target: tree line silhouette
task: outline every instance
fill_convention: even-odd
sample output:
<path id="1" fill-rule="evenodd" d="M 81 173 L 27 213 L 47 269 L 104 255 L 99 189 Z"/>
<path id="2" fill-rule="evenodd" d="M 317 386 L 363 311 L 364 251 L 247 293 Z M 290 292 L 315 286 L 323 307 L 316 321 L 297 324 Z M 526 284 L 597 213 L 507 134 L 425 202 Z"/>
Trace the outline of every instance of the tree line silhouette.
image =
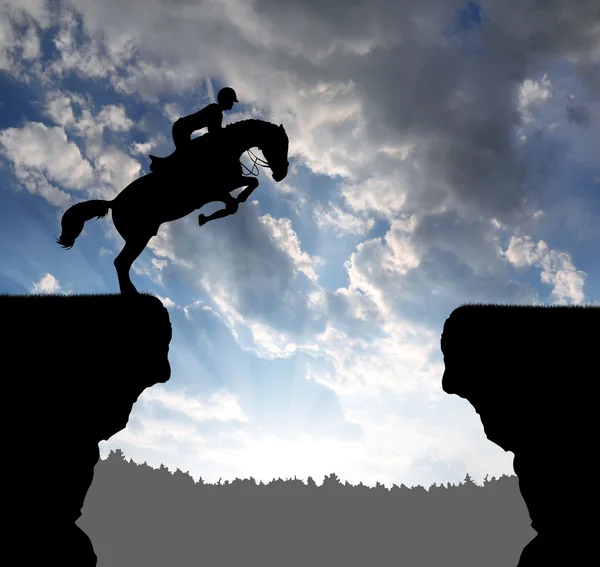
<path id="1" fill-rule="evenodd" d="M 289 567 L 311 565 L 429 567 L 439 566 L 474 567 L 514 567 L 518 562 L 521 551 L 534 535 L 516 476 L 486 477 L 480 487 L 468 473 L 460 484 L 434 484 L 429 487 L 394 485 L 389 489 L 379 482 L 373 487 L 343 483 L 331 472 L 319 486 L 310 476 L 306 482 L 299 479 L 275 479 L 267 483 L 250 478 L 209 484 L 177 469 L 173 474 L 163 464 L 157 469 L 127 460 L 120 449 L 99 461 L 78 525 L 91 537 L 98 560 L 97 567 L 210 565 L 232 567 L 240 565 Z"/>

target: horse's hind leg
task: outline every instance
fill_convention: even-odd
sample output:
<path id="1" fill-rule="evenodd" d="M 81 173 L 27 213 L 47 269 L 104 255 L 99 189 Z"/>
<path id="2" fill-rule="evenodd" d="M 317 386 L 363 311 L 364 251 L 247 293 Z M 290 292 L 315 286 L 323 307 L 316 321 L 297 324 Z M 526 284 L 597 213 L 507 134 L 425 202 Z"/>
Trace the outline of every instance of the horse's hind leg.
<path id="1" fill-rule="evenodd" d="M 134 261 L 138 258 L 145 248 L 148 242 L 153 235 L 149 234 L 143 236 L 139 235 L 135 236 L 130 236 L 126 241 L 125 245 L 114 261 L 114 265 L 116 269 L 121 293 L 122 295 L 129 294 L 139 294 L 130 279 L 129 272 Z"/>

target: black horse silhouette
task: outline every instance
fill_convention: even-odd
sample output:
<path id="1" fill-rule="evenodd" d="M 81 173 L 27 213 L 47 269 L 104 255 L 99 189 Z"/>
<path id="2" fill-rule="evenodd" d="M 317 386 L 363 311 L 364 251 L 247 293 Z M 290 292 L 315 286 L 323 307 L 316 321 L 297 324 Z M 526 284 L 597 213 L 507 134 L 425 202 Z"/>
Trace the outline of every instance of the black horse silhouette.
<path id="1" fill-rule="evenodd" d="M 125 245 L 114 261 L 119 283 L 121 294 L 138 293 L 129 276 L 130 267 L 143 251 L 151 238 L 156 235 L 161 224 L 179 219 L 211 202 L 220 201 L 226 205 L 225 209 L 217 211 L 208 217 L 199 215 L 199 224 L 235 213 L 239 202 L 244 202 L 259 184 L 257 178 L 243 175 L 240 156 L 254 146 L 261 150 L 276 182 L 282 181 L 287 176 L 289 139 L 283 126 L 256 119 L 250 119 L 228 125 L 221 131 L 194 138 L 184 152 L 177 150 L 165 158 L 150 157 L 155 161 L 151 166 L 152 172 L 133 181 L 112 200 L 90 200 L 75 204 L 64 212 L 61 222 L 62 232 L 56 242 L 69 250 L 82 231 L 85 223 L 95 217 L 103 218 L 111 208 L 114 226 L 125 241 Z M 236 199 L 229 193 L 240 187 L 246 187 Z M 199 169 L 210 169 L 207 174 Z"/>

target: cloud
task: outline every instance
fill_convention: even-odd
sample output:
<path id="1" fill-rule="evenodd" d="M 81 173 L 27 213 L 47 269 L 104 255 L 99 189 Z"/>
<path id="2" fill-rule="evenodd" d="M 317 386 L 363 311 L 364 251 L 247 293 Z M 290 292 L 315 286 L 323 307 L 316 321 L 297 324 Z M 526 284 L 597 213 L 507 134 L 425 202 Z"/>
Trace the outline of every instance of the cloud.
<path id="1" fill-rule="evenodd" d="M 585 299 L 583 289 L 585 281 L 586 273 L 575 268 L 570 254 L 550 249 L 544 240 L 540 240 L 537 244 L 528 236 L 519 237 L 513 236 L 505 253 L 506 258 L 516 267 L 534 266 L 541 268 L 541 280 L 544 284 L 553 286 L 552 294 L 559 303 L 582 303 Z"/>
<path id="2" fill-rule="evenodd" d="M 60 91 L 54 91 L 47 94 L 45 110 L 46 115 L 56 123 L 64 128 L 75 126 L 76 122 L 73 106 L 73 102 L 81 106 L 85 104 L 84 98 L 72 93 L 64 93 Z"/>
<path id="3" fill-rule="evenodd" d="M 168 18 L 163 10 L 138 10 L 136 2 L 105 2 L 101 10 L 90 0 L 77 3 L 77 13 L 83 17 L 82 41 L 75 41 L 78 18 L 65 12 L 62 22 L 59 68 L 90 76 L 110 77 L 116 90 L 152 101 L 165 94 L 204 92 L 208 77 L 217 77 L 222 83 L 235 84 L 245 104 L 279 122 L 285 122 L 290 138 L 292 155 L 318 173 L 342 177 L 365 188 L 359 201 L 386 216 L 395 215 L 400 208 L 435 208 L 452 204 L 472 213 L 484 211 L 506 221 L 523 207 L 528 193 L 539 191 L 541 181 L 510 143 L 520 103 L 528 108 L 548 98 L 549 81 L 540 64 L 544 55 L 555 57 L 562 53 L 577 62 L 576 71 L 589 78 L 593 55 L 598 44 L 592 4 L 583 2 L 569 8 L 557 1 L 540 16 L 531 2 L 503 4 L 494 0 L 485 5 L 491 17 L 445 41 L 439 41 L 445 29 L 452 24 L 464 2 L 418 2 L 358 4 L 351 10 L 313 3 L 288 1 L 275 5 L 266 0 L 247 6 L 235 0 L 220 8 L 206 3 L 190 11 L 183 2 L 170 5 Z M 469 49 L 471 36 L 489 49 L 481 53 Z M 515 91 L 515 83 L 521 85 L 520 97 Z M 170 119 L 178 112 L 168 111 Z"/>
<path id="4" fill-rule="evenodd" d="M 0 132 L 0 150 L 3 156 L 11 162 L 15 174 L 20 183 L 32 193 L 41 195 L 51 204 L 60 207 L 70 202 L 71 196 L 56 185 L 68 190 L 78 191 L 89 187 L 95 179 L 94 171 L 91 165 L 82 155 L 77 145 L 67 139 L 65 131 L 60 127 L 48 127 L 38 122 L 28 122 L 21 128 L 6 128 Z"/>
<path id="5" fill-rule="evenodd" d="M 90 196 L 96 195 L 100 198 L 112 199 L 122 190 L 139 176 L 141 169 L 140 163 L 114 146 L 109 146 L 103 150 L 101 154 L 94 160 L 94 165 L 100 181 L 104 184 L 104 187 L 98 187 Z"/>
<path id="6" fill-rule="evenodd" d="M 135 155 L 148 155 L 155 145 L 155 141 L 152 140 L 147 142 L 135 142 L 131 144 L 130 148 L 130 152 Z"/>
<path id="7" fill-rule="evenodd" d="M 317 279 L 317 275 L 314 267 L 322 260 L 316 256 L 313 257 L 301 250 L 301 244 L 292 226 L 291 220 L 286 218 L 275 219 L 269 213 L 260 217 L 259 221 L 268 228 L 272 241 L 292 260 L 295 270 L 302 273 L 314 283 Z"/>
<path id="8" fill-rule="evenodd" d="M 548 100 L 552 95 L 552 86 L 546 73 L 539 82 L 527 78 L 521 85 L 519 92 L 518 108 L 523 120 L 527 123 L 532 122 L 534 119 L 531 113 L 531 107 L 542 104 Z"/>
<path id="9" fill-rule="evenodd" d="M 183 116 L 183 112 L 177 104 L 173 103 L 168 103 L 164 105 L 164 113 L 170 122 L 174 122 Z"/>
<path id="10" fill-rule="evenodd" d="M 315 267 L 320 259 L 304 251 L 289 219 L 275 217 L 269 214 L 258 216 L 258 203 L 246 202 L 228 222 L 220 219 L 205 225 L 199 230 L 194 218 L 189 222 L 163 227 L 149 245 L 157 257 L 173 260 L 184 259 L 183 274 L 193 289 L 206 295 L 228 319 L 232 327 L 253 325 L 258 334 L 262 324 L 272 328 L 276 335 L 286 336 L 288 341 L 293 342 L 303 336 L 308 336 L 313 330 L 322 328 L 323 315 L 314 310 L 307 310 L 307 294 L 312 290 L 317 278 Z"/>
<path id="11" fill-rule="evenodd" d="M 209 420 L 230 421 L 247 421 L 247 417 L 243 413 L 235 396 L 228 392 L 216 392 L 210 395 L 208 399 L 204 401 L 196 396 L 191 396 L 182 391 L 168 391 L 164 389 L 152 388 L 144 391 L 143 396 L 144 403 L 152 403 L 157 404 L 169 410 L 180 414 L 192 420 L 201 422 Z"/>
<path id="12" fill-rule="evenodd" d="M 394 179 L 383 177 L 379 179 L 372 177 L 362 182 L 344 182 L 341 187 L 341 194 L 348 205 L 355 211 L 377 213 L 385 217 L 390 218 L 395 216 L 403 210 L 408 190 L 407 183 L 399 178 Z"/>
<path id="13" fill-rule="evenodd" d="M 48 15 L 44 2 L 35 0 L 23 3 L 12 0 L 5 0 L 0 7 L 0 71 L 5 71 L 14 78 L 27 83 L 31 81 L 31 70 L 39 68 L 39 59 L 41 55 L 41 44 L 38 26 L 44 28 L 48 26 Z"/>
<path id="14" fill-rule="evenodd" d="M 436 385 L 443 370 L 437 365 L 432 365 L 428 361 L 433 351 L 438 349 L 438 337 L 433 333 L 404 325 L 388 326 L 385 333 L 378 337 L 354 337 L 329 325 L 323 334 L 317 335 L 318 353 L 331 363 L 326 366 L 316 364 L 310 365 L 306 378 L 326 386 L 338 394 L 342 400 L 362 398 L 364 401 L 376 399 L 384 393 L 398 395 L 414 390 L 426 391 Z"/>
<path id="15" fill-rule="evenodd" d="M 471 409 L 464 413 L 440 409 L 437 404 L 425 404 L 409 396 L 399 404 L 392 405 L 375 401 L 375 415 L 358 407 L 348 410 L 346 417 L 355 434 L 344 438 L 334 436 L 265 431 L 251 423 L 221 428 L 209 434 L 202 434 L 195 423 L 148 415 L 139 408 L 133 411 L 128 427 L 100 446 L 102 454 L 117 446 L 139 463 L 145 461 L 156 467 L 165 462 L 171 467 L 190 471 L 195 478 L 201 477 L 207 482 L 215 482 L 220 478 L 253 478 L 267 483 L 277 477 L 306 479 L 310 475 L 319 485 L 325 475 L 335 472 L 344 483 L 372 485 L 379 481 L 391 488 L 392 483 L 427 486 L 434 482 L 461 482 L 467 470 L 479 482 L 485 474 L 498 475 L 512 471 L 512 455 L 489 443 L 480 424 L 474 428 L 471 419 L 476 413 Z M 424 423 L 413 417 L 418 411 L 428 416 Z M 435 416 L 441 414 L 443 418 L 436 420 Z"/>
<path id="16" fill-rule="evenodd" d="M 347 234 L 363 235 L 372 229 L 375 223 L 372 218 L 363 219 L 346 212 L 329 201 L 329 209 L 327 210 L 323 205 L 319 204 L 313 209 L 313 218 L 318 227 L 322 229 L 332 229 L 337 237 L 341 237 Z"/>
<path id="17" fill-rule="evenodd" d="M 73 134 L 85 140 L 87 157 L 96 157 L 102 150 L 106 138 L 109 133 L 124 133 L 129 131 L 135 124 L 133 120 L 128 117 L 123 104 L 112 104 L 104 105 L 96 112 L 94 102 L 91 96 L 69 91 L 57 90 L 50 90 L 46 96 L 44 107 L 45 115 Z M 114 138 L 120 142 L 120 138 Z"/>
<path id="18" fill-rule="evenodd" d="M 33 286 L 31 290 L 31 294 L 56 294 L 61 292 L 62 290 L 61 286 L 57 279 L 50 273 L 46 273 L 39 281 L 33 283 Z"/>
<path id="19" fill-rule="evenodd" d="M 172 308 L 177 307 L 176 303 L 168 297 L 164 298 L 161 296 L 157 295 L 157 296 L 166 308 Z"/>
<path id="20" fill-rule="evenodd" d="M 384 237 L 373 238 L 360 243 L 345 264 L 348 276 L 348 285 L 333 292 L 325 292 L 323 300 L 328 322 L 340 331 L 357 338 L 363 337 L 374 347 L 386 337 L 392 336 L 397 325 L 405 325 L 417 332 L 440 328 L 448 314 L 462 302 L 530 303 L 538 300 L 537 291 L 532 286 L 516 282 L 511 279 L 500 243 L 505 230 L 491 222 L 465 220 L 459 214 L 447 212 L 436 215 L 417 215 L 393 221 Z M 421 346 L 430 344 L 426 332 L 422 337 Z"/>
<path id="21" fill-rule="evenodd" d="M 55 182 L 68 189 L 79 190 L 88 187 L 94 180 L 93 169 L 88 161 L 84 159 L 77 145 L 69 141 L 65 132 L 61 127 L 49 127 L 39 122 L 28 122 L 21 128 L 8 128 L 0 131 L 0 142 L 4 155 L 13 162 L 17 175 L 21 172 L 30 170 L 42 172 L 50 182 Z"/>
<path id="22" fill-rule="evenodd" d="M 101 125 L 116 132 L 125 132 L 132 128 L 134 122 L 127 117 L 124 107 L 121 105 L 104 105 L 96 118 Z"/>
<path id="23" fill-rule="evenodd" d="M 92 101 L 89 97 L 67 91 L 53 90 L 47 94 L 44 104 L 44 114 L 58 126 L 48 126 L 40 122 L 27 122 L 22 128 L 10 128 L 0 131 L 0 149 L 3 155 L 11 161 L 17 178 L 27 189 L 44 197 L 53 205 L 63 207 L 71 201 L 71 196 L 63 190 L 86 190 L 89 198 L 112 198 L 140 175 L 141 164 L 114 144 L 106 143 L 104 137 L 105 130 L 117 133 L 127 132 L 135 123 L 127 117 L 123 105 L 105 105 L 94 115 Z M 74 140 L 83 137 L 83 152 Z"/>
<path id="24" fill-rule="evenodd" d="M 93 34 L 87 38 L 87 42 L 79 42 L 77 37 L 82 28 L 81 21 L 75 13 L 67 9 L 61 11 L 58 17 L 59 30 L 52 40 L 59 57 L 52 61 L 44 73 L 45 80 L 50 80 L 52 76 L 64 77 L 70 72 L 74 72 L 82 78 L 87 79 L 101 79 L 116 75 L 118 71 L 119 60 L 105 48 L 101 38 Z"/>
<path id="25" fill-rule="evenodd" d="M 1 8 L 6 16 L 11 18 L 14 23 L 21 24 L 32 22 L 37 23 L 42 29 L 46 29 L 51 23 L 52 19 L 52 15 L 48 8 L 47 0 L 3 0 Z"/>
<path id="26" fill-rule="evenodd" d="M 49 92 L 46 97 L 44 111 L 47 116 L 70 132 L 73 136 L 82 138 L 85 155 L 93 164 L 96 183 L 89 189 L 89 197 L 112 199 L 141 173 L 141 163 L 120 149 L 121 140 L 116 139 L 111 143 L 105 139 L 107 131 L 118 134 L 128 132 L 134 125 L 134 121 L 128 117 L 122 104 L 103 105 L 98 112 L 94 112 L 94 105 L 91 97 L 68 91 L 55 90 Z M 157 143 L 155 138 L 148 142 L 131 144 L 130 151 L 135 155 L 145 154 Z"/>

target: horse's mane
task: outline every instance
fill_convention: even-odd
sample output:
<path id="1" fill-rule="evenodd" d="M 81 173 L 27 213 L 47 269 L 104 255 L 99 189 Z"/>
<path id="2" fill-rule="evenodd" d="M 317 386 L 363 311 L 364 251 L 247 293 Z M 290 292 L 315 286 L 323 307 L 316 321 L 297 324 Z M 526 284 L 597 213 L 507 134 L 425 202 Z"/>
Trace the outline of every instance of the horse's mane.
<path id="1" fill-rule="evenodd" d="M 253 124 L 259 124 L 266 127 L 275 128 L 279 127 L 275 124 L 264 120 L 250 118 L 252 119 L 248 119 L 242 120 L 228 124 L 224 127 L 227 129 L 231 129 L 244 128 Z"/>
<path id="2" fill-rule="evenodd" d="M 276 135 L 278 140 L 281 135 L 289 145 L 288 137 L 284 130 L 280 130 L 279 125 L 263 120 L 251 118 L 227 124 L 224 128 L 233 138 L 242 139 L 253 134 L 252 129 L 253 126 L 264 132 L 270 132 Z"/>

